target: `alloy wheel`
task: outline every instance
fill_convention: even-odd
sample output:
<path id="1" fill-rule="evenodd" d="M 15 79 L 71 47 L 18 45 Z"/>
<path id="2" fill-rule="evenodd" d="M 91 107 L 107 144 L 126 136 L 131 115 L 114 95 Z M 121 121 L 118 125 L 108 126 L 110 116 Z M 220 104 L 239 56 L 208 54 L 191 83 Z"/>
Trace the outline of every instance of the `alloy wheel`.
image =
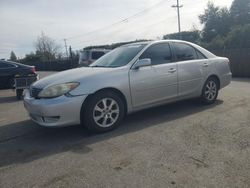
<path id="1" fill-rule="evenodd" d="M 215 99 L 217 92 L 217 87 L 216 83 L 212 80 L 209 80 L 211 81 L 208 81 L 205 87 L 205 96 L 207 100 L 211 101 Z"/>
<path id="2" fill-rule="evenodd" d="M 102 99 L 96 103 L 96 104 L 93 111 L 93 118 L 96 124 L 100 126 L 100 127 L 104 127 L 106 128 L 111 126 L 117 121 L 120 112 L 118 103 L 113 99 L 111 98 L 104 98 Z"/>

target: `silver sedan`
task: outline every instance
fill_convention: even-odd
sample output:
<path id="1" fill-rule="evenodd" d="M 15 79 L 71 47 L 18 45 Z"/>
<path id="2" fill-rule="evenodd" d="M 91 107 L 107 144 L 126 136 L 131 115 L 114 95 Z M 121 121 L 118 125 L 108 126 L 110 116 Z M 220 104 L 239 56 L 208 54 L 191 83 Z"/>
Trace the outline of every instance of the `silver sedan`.
<path id="1" fill-rule="evenodd" d="M 44 78 L 34 83 L 24 97 L 24 104 L 32 120 L 41 125 L 50 127 L 82 124 L 89 129 L 98 132 L 104 132 L 113 129 L 119 125 L 125 115 L 136 111 L 171 102 L 191 98 L 200 98 L 203 103 L 208 104 L 214 103 L 218 95 L 218 91 L 229 84 L 232 78 L 228 59 L 216 56 L 198 45 L 183 41 L 171 40 L 166 40 L 162 41 L 155 41 L 136 43 L 123 46 L 115 49 L 102 57 L 90 66 L 64 71 Z"/>

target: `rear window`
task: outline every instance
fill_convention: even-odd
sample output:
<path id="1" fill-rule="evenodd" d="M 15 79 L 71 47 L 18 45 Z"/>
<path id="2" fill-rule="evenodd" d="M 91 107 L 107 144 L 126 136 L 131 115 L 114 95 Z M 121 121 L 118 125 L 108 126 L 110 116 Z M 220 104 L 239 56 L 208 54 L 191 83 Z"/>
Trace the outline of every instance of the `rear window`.
<path id="1" fill-rule="evenodd" d="M 152 65 L 156 65 L 168 63 L 172 62 L 172 56 L 170 48 L 168 43 L 161 43 L 150 46 L 141 56 L 140 59 L 149 58 L 151 59 Z"/>
<path id="2" fill-rule="evenodd" d="M 174 43 L 176 58 L 177 61 L 183 61 L 197 59 L 197 54 L 195 49 L 191 46 L 187 44 L 181 43 Z"/>
<path id="3" fill-rule="evenodd" d="M 97 60 L 98 59 L 106 53 L 102 52 L 96 51 L 97 52 L 92 52 L 92 58 L 90 59 L 94 60 Z"/>

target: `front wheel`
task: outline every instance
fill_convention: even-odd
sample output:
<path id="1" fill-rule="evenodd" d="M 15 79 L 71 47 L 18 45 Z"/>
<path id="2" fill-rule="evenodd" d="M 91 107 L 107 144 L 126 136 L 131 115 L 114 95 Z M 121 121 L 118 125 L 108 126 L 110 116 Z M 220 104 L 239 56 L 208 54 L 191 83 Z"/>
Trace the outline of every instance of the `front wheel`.
<path id="1" fill-rule="evenodd" d="M 204 102 L 206 104 L 211 104 L 215 102 L 217 98 L 218 94 L 219 86 L 217 79 L 216 79 L 212 77 L 210 78 L 205 82 L 202 92 L 201 98 L 202 102 Z"/>
<path id="2" fill-rule="evenodd" d="M 96 94 L 90 98 L 86 105 L 83 106 L 82 115 L 82 121 L 84 126 L 93 131 L 98 132 L 104 132 L 109 131 L 115 128 L 119 125 L 123 118 L 125 114 L 124 102 L 122 100 L 118 95 L 113 92 L 109 91 L 105 92 L 101 92 Z"/>

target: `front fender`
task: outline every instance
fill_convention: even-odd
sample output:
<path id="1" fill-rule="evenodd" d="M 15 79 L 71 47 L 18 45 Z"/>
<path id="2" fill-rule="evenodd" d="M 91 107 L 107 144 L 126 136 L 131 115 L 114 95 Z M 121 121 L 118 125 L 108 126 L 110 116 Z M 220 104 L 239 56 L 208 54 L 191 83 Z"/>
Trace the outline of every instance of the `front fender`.
<path id="1" fill-rule="evenodd" d="M 88 95 L 93 94 L 100 90 L 108 88 L 112 88 L 120 91 L 124 96 L 126 98 L 128 110 L 129 111 L 132 105 L 131 102 L 130 90 L 129 81 L 128 70 L 124 69 L 117 69 L 117 71 L 114 71 L 100 74 L 89 77 L 85 77 L 84 79 L 80 80 L 80 84 L 77 88 L 70 92 L 70 95 L 75 96 L 84 95 Z"/>

